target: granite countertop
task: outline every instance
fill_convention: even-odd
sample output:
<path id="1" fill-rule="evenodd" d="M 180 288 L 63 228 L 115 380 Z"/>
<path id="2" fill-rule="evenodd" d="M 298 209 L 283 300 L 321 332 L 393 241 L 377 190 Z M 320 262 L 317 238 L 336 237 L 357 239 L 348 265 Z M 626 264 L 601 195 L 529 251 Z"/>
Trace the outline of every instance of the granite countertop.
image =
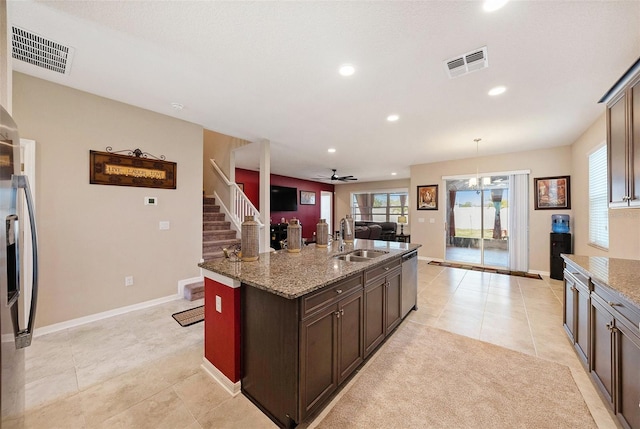
<path id="1" fill-rule="evenodd" d="M 229 259 L 222 259 L 198 264 L 201 268 L 290 299 L 294 299 L 357 273 L 385 262 L 416 249 L 422 246 L 417 244 L 357 239 L 352 243 L 345 243 L 344 251 L 339 251 L 337 242 L 332 243 L 326 248 L 320 248 L 313 244 L 303 247 L 300 253 L 290 253 L 284 250 L 260 254 L 259 261 L 249 262 L 242 262 Z M 348 253 L 359 249 L 380 250 L 388 253 L 364 262 L 352 262 L 335 259 L 334 256 Z"/>
<path id="2" fill-rule="evenodd" d="M 582 270 L 584 274 L 591 278 L 596 282 L 609 288 L 620 295 L 638 308 L 640 310 L 640 260 L 632 260 L 602 257 L 571 255 L 563 254 L 562 257 L 566 260 L 571 261 L 575 264 Z"/>

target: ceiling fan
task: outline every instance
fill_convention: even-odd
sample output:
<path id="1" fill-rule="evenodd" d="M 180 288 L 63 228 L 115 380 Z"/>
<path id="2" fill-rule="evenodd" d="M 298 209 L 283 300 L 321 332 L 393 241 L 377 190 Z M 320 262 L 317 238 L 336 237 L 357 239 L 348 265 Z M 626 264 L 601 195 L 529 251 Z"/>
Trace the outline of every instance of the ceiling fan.
<path id="1" fill-rule="evenodd" d="M 352 175 L 342 176 L 338 176 L 336 172 L 337 171 L 336 169 L 332 169 L 332 175 L 329 177 L 320 177 L 319 179 L 329 180 L 334 181 L 340 181 L 344 182 L 349 181 L 354 181 L 359 180 Z"/>

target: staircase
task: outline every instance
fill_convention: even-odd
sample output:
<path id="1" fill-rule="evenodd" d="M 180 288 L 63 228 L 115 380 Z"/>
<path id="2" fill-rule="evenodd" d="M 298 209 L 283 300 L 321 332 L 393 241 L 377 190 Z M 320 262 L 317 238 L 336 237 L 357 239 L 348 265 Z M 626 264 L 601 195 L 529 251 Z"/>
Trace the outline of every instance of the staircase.
<path id="1" fill-rule="evenodd" d="M 228 248 L 240 243 L 241 240 L 236 238 L 236 231 L 230 229 L 230 222 L 225 220 L 225 214 L 220 212 L 220 207 L 215 204 L 215 198 L 209 197 L 203 197 L 203 258 L 205 262 L 218 258 L 224 257 L 223 248 Z M 198 282 L 190 284 L 184 286 L 184 297 L 186 300 L 193 301 L 204 297 L 204 282 Z"/>
<path id="2" fill-rule="evenodd" d="M 220 212 L 220 206 L 215 204 L 215 198 L 209 197 L 203 197 L 203 258 L 205 262 L 214 259 L 224 257 L 223 248 L 228 248 L 240 243 L 241 240 L 237 238 L 236 232 L 230 228 L 230 222 L 225 220 L 225 214 Z"/>

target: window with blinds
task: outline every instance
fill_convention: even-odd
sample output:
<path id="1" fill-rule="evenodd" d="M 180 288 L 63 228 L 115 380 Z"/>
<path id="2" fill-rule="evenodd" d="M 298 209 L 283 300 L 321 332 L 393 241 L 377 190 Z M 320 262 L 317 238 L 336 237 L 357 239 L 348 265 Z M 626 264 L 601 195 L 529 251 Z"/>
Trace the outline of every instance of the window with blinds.
<path id="1" fill-rule="evenodd" d="M 355 221 L 397 222 L 400 215 L 408 215 L 408 192 L 375 192 L 373 193 L 366 193 L 352 194 L 352 213 Z"/>
<path id="2" fill-rule="evenodd" d="M 589 243 L 598 247 L 608 249 L 609 245 L 608 216 L 607 172 L 607 152 L 606 145 L 592 152 L 589 156 Z"/>

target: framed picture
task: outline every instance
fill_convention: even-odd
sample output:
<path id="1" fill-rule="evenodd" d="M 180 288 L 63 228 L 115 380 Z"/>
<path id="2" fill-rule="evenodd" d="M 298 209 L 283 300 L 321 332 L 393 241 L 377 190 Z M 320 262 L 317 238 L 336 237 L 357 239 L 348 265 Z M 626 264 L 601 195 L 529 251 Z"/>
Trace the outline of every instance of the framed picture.
<path id="1" fill-rule="evenodd" d="M 554 177 L 534 178 L 535 204 L 535 209 L 571 209 L 570 198 L 570 176 L 558 176 Z"/>
<path id="2" fill-rule="evenodd" d="M 300 191 L 300 204 L 303 205 L 315 205 L 316 203 L 316 193 L 312 191 Z"/>
<path id="3" fill-rule="evenodd" d="M 417 210 L 438 210 L 438 185 L 427 185 L 423 186 L 417 186 Z"/>

